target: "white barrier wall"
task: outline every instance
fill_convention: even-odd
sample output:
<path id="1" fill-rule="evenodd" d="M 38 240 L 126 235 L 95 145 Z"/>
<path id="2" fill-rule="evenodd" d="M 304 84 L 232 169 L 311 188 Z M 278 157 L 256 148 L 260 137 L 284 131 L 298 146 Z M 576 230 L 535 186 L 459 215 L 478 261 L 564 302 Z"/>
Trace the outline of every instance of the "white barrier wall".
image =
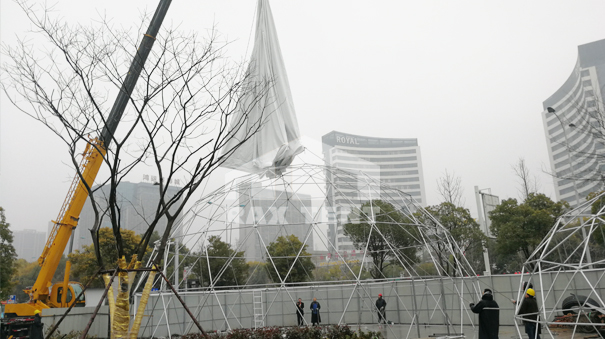
<path id="1" fill-rule="evenodd" d="M 74 307 L 61 323 L 58 328 L 62 336 L 71 332 L 80 332 L 84 330 L 90 319 L 96 307 Z M 108 306 L 102 306 L 99 311 L 89 331 L 89 336 L 93 335 L 102 338 L 108 338 L 110 333 L 109 314 L 109 310 Z M 56 323 L 57 323 L 67 309 L 65 308 L 51 308 L 47 309 L 43 309 L 41 315 L 45 333 Z M 54 335 L 57 335 L 56 331 Z"/>
<path id="2" fill-rule="evenodd" d="M 322 324 L 365 324 L 378 322 L 373 304 L 380 292 L 387 301 L 387 319 L 399 324 L 410 324 L 416 316 L 420 325 L 442 325 L 446 323 L 470 325 L 477 322 L 477 316 L 470 312 L 468 303 L 480 301 L 480 293 L 485 287 L 494 290 L 495 299 L 500 305 L 500 325 L 514 325 L 514 304 L 509 300 L 518 298 L 521 275 L 495 275 L 478 277 L 414 280 L 407 279 L 382 282 L 362 282 L 356 289 L 354 284 L 295 287 L 254 290 L 193 291 L 181 293 L 182 297 L 204 330 L 209 331 L 254 327 L 254 316 L 253 293 L 261 294 L 265 326 L 296 326 L 295 303 L 300 297 L 305 304 L 305 320 L 311 322 L 309 306 L 314 296 L 320 302 Z M 177 299 L 169 293 L 158 293 L 151 296 L 142 325 L 141 336 L 146 337 L 189 333 L 198 331 Z M 532 279 L 539 303 L 550 309 L 572 294 L 589 295 L 590 288 L 585 281 L 575 280 L 573 272 L 542 273 L 542 282 L 535 275 Z M 603 270 L 583 272 L 601 293 L 605 288 L 605 279 L 599 279 L 603 274 Z M 552 281 L 557 282 L 545 299 L 543 293 L 551 289 Z"/>
<path id="3" fill-rule="evenodd" d="M 447 320 L 456 326 L 477 324 L 477 315 L 471 313 L 467 304 L 480 301 L 479 292 L 486 288 L 494 290 L 495 300 L 500 304 L 500 325 L 514 325 L 514 306 L 509 299 L 516 299 L 521 283 L 521 275 L 496 275 L 489 276 L 446 279 L 400 280 L 377 282 L 362 282 L 356 289 L 354 284 L 322 285 L 254 290 L 249 289 L 214 291 L 181 291 L 182 297 L 205 331 L 212 331 L 239 328 L 254 328 L 254 313 L 253 294 L 261 294 L 265 326 L 296 326 L 295 301 L 300 297 L 305 304 L 305 320 L 311 322 L 309 306 L 314 296 L 321 304 L 322 325 L 335 324 L 368 324 L 377 322 L 374 304 L 378 294 L 382 293 L 387 302 L 386 313 L 387 319 L 399 324 L 410 324 L 416 316 L 420 325 L 443 325 Z M 577 295 L 589 295 L 591 290 L 589 283 L 593 285 L 600 296 L 605 296 L 605 281 L 603 269 L 594 271 L 541 273 L 541 281 L 537 275 L 532 278 L 539 304 L 551 309 L 573 293 Z M 139 337 L 167 337 L 171 335 L 198 332 L 197 328 L 190 319 L 186 311 L 172 293 L 156 293 L 151 296 L 145 312 Z M 83 331 L 95 307 L 74 308 L 60 326 L 61 335 L 73 331 Z M 108 307 L 103 305 L 88 334 L 100 338 L 107 338 L 109 333 Z M 65 309 L 45 309 L 42 314 L 46 330 L 61 317 Z M 140 296 L 135 296 L 135 304 L 130 309 L 135 310 Z M 588 277 L 580 279 L 581 273 Z M 590 298 L 597 300 L 594 294 Z"/>

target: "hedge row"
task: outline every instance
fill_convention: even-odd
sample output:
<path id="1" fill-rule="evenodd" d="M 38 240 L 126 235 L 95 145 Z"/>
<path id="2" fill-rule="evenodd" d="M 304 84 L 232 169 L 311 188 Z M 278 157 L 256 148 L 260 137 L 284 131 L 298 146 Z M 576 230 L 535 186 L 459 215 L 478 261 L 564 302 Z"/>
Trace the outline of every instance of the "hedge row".
<path id="1" fill-rule="evenodd" d="M 373 331 L 365 332 L 361 331 L 357 332 L 346 326 L 331 325 L 333 326 L 315 327 L 289 327 L 285 328 L 273 327 L 267 327 L 256 329 L 235 329 L 229 332 L 217 333 L 209 333 L 206 338 L 200 334 L 190 334 L 182 336 L 181 339 L 204 339 L 208 338 L 215 339 L 290 339 L 383 339 L 382 333 Z"/>

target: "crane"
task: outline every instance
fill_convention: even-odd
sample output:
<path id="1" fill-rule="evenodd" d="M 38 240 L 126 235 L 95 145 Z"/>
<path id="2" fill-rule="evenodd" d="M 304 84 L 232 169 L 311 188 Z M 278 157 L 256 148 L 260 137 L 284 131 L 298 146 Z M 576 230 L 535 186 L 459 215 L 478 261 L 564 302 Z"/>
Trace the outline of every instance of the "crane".
<path id="1" fill-rule="evenodd" d="M 73 231 L 77 226 L 80 214 L 88 196 L 91 187 L 98 173 L 126 106 L 153 45 L 157 34 L 172 0 L 160 0 L 147 31 L 144 35 L 127 74 L 110 112 L 100 136 L 89 141 L 83 154 L 82 160 L 79 165 L 79 170 L 72 182 L 59 214 L 50 233 L 43 251 L 38 261 L 41 269 L 33 286 L 24 290 L 30 297 L 29 302 L 14 304 L 7 304 L 5 308 L 5 318 L 33 317 L 35 311 L 47 308 L 68 307 L 75 303 L 75 306 L 85 306 L 85 298 L 76 299 L 84 287 L 78 282 L 69 282 L 70 262 L 66 264 L 64 281 L 52 285 L 52 280 Z M 24 337 L 18 333 L 5 333 L 13 330 L 8 322 L 3 320 L 0 333 L 17 337 Z"/>

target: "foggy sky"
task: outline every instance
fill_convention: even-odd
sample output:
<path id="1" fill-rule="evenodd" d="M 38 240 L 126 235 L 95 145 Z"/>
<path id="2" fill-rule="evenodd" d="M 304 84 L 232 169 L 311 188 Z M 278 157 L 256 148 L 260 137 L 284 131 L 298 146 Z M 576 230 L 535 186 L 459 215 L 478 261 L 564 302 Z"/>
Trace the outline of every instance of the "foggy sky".
<path id="1" fill-rule="evenodd" d="M 605 1 L 432 1 L 272 0 L 271 4 L 296 108 L 301 134 L 317 143 L 308 146 L 313 153 L 321 155 L 320 137 L 333 130 L 376 137 L 417 138 L 421 149 L 427 197 L 430 206 L 440 202 L 436 182 L 447 170 L 462 178 L 466 206 L 476 216 L 473 186 L 488 188 L 502 199 L 519 196 L 519 185 L 511 167 L 520 158 L 524 158 L 546 194 L 554 198 L 553 181 L 544 171 L 549 169 L 545 139 L 541 117 L 542 102 L 559 88 L 571 73 L 576 62 L 578 45 L 605 38 Z M 2 93 L 0 107 L 0 202 L 13 229 L 34 229 L 46 232 L 48 222 L 57 216 L 73 175 L 66 147 L 42 125 L 16 110 Z M 211 0 L 207 1 L 173 1 L 164 26 L 204 32 L 214 27 L 231 43 L 228 50 L 234 60 L 243 61 L 251 51 L 255 0 Z M 157 1 L 116 1 L 90 2 L 58 0 L 53 12 L 69 21 L 86 23 L 103 15 L 122 27 L 139 27 L 141 12 L 154 10 Z M 11 0 L 0 0 L 0 31 L 2 44 L 14 44 L 16 35 L 23 35 L 29 27 L 24 16 Z M 141 181 L 141 173 L 136 173 L 129 181 Z M 222 176 L 214 181 L 221 184 Z"/>

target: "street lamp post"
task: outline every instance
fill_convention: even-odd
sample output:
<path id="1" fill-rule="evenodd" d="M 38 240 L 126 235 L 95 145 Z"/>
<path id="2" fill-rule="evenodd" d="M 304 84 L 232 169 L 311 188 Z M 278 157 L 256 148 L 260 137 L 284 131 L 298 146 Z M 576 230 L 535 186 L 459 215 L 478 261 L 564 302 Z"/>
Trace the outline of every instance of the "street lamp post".
<path id="1" fill-rule="evenodd" d="M 580 203 L 579 195 L 576 183 L 576 177 L 571 155 L 569 142 L 565 128 L 563 122 L 556 112 L 555 108 L 547 107 L 547 112 L 553 114 L 557 119 L 560 123 L 563 133 L 567 150 L 567 154 L 568 162 L 572 176 L 572 180 L 575 196 L 576 208 Z M 583 238 L 587 240 L 587 249 L 586 253 L 587 257 L 587 263 L 591 264 L 592 262 L 588 240 L 586 237 L 586 232 L 583 226 L 581 229 Z M 581 225 L 582 221 L 579 217 L 578 219 Z M 573 123 L 568 126 L 572 126 L 576 127 Z M 592 269 L 592 265 L 588 266 Z"/>
<path id="2" fill-rule="evenodd" d="M 579 204 L 579 195 L 576 183 L 576 179 L 575 172 L 572 161 L 571 153 L 569 149 L 570 146 L 566 131 L 563 122 L 560 118 L 556 112 L 552 107 L 548 107 L 546 112 L 553 114 L 557 119 L 559 121 L 562 128 L 565 141 L 565 144 L 567 148 L 567 152 L 568 164 L 569 164 L 572 177 L 572 181 L 575 195 L 575 205 Z"/>

